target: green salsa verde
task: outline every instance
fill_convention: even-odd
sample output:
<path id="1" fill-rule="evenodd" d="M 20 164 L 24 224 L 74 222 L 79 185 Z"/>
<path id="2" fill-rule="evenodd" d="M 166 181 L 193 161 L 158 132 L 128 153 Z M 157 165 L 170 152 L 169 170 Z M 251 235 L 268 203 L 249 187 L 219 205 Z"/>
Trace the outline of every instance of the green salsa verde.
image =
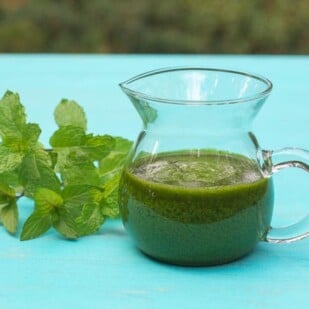
<path id="1" fill-rule="evenodd" d="M 170 263 L 185 265 L 210 265 L 226 263 L 247 254 L 266 234 L 271 220 L 273 204 L 273 189 L 271 180 L 263 178 L 255 162 L 248 158 L 240 155 L 223 152 L 205 151 L 197 153 L 185 152 L 163 153 L 154 158 L 145 156 L 135 161 L 134 165 L 124 171 L 120 186 L 120 209 L 124 224 L 140 249 L 149 256 Z"/>

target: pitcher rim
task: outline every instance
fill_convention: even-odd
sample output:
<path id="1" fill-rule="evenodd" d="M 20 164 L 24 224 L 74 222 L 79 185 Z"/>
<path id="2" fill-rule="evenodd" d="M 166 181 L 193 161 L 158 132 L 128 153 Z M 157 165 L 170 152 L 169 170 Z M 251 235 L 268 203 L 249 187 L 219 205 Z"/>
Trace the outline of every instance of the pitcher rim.
<path id="1" fill-rule="evenodd" d="M 175 104 L 182 105 L 218 105 L 229 104 L 242 103 L 251 101 L 267 96 L 272 91 L 273 85 L 271 81 L 267 78 L 261 75 L 249 72 L 229 69 L 225 69 L 209 67 L 193 66 L 178 66 L 176 67 L 166 67 L 148 71 L 137 75 L 123 82 L 119 83 L 119 85 L 124 92 L 133 96 L 137 98 L 152 101 L 163 103 Z M 215 72 L 230 73 L 249 77 L 260 81 L 265 84 L 265 89 L 262 91 L 260 91 L 253 95 L 243 97 L 243 98 L 230 99 L 212 100 L 193 100 L 187 99 L 183 100 L 177 99 L 162 98 L 151 95 L 146 94 L 142 92 L 133 90 L 126 86 L 140 79 L 154 75 L 171 72 L 180 71 L 190 71 L 188 70 L 201 71 L 210 71 Z"/>

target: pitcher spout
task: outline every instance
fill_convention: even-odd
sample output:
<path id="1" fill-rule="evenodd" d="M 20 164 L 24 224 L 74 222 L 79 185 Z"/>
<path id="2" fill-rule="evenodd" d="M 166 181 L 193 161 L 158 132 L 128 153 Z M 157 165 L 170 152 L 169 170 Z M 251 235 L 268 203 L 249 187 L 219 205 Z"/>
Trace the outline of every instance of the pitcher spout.
<path id="1" fill-rule="evenodd" d="M 230 130 L 240 128 L 249 127 L 254 117 L 262 106 L 272 89 L 272 83 L 266 78 L 253 74 L 221 69 L 205 68 L 176 67 L 157 70 L 138 75 L 120 84 L 121 88 L 131 101 L 140 115 L 145 125 L 152 123 L 160 119 L 160 125 L 164 127 L 205 127 L 211 128 L 215 130 L 222 128 Z"/>
<path id="2" fill-rule="evenodd" d="M 143 99 L 165 103 L 178 104 L 186 104 L 209 105 L 243 103 L 258 99 L 269 95 L 272 89 L 272 84 L 267 78 L 254 74 L 235 71 L 222 69 L 191 67 L 177 67 L 173 68 L 165 68 L 144 73 L 136 76 L 120 84 L 121 89 L 128 95 Z"/>

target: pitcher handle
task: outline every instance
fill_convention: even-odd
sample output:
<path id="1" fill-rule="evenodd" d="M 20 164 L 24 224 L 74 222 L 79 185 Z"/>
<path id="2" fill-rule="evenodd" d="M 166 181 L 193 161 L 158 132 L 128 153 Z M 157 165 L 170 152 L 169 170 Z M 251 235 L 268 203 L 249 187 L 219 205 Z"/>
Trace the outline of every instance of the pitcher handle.
<path id="1" fill-rule="evenodd" d="M 307 172 L 309 172 L 309 151 L 303 149 L 297 148 L 291 148 L 287 147 L 279 150 L 271 151 L 263 150 L 262 152 L 264 164 L 263 165 L 263 169 L 268 176 L 281 170 L 286 168 L 293 167 L 301 168 Z M 309 216 L 308 213 L 305 217 L 296 223 L 289 226 L 277 228 L 271 226 L 264 240 L 271 243 L 288 243 L 300 240 L 305 238 L 309 236 Z"/>

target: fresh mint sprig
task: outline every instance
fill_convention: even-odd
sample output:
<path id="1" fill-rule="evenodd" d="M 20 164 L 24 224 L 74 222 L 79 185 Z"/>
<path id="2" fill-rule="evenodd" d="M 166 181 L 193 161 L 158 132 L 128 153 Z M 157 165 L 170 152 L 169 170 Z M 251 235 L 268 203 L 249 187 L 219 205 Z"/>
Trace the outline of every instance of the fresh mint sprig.
<path id="1" fill-rule="evenodd" d="M 36 238 L 53 228 L 66 238 L 72 239 L 94 233 L 99 230 L 106 218 L 116 218 L 119 214 L 117 199 L 117 193 L 121 170 L 132 143 L 124 138 L 107 135 L 95 135 L 87 133 L 87 120 L 84 110 L 76 102 L 68 100 L 62 100 L 55 109 L 54 116 L 58 128 L 50 138 L 50 148 L 45 148 L 39 141 L 41 130 L 38 124 L 28 123 L 24 107 L 21 103 L 18 94 L 7 91 L 0 101 L 0 222 L 9 233 L 16 234 L 19 222 L 18 215 L 19 199 L 24 196 L 34 200 L 34 211 L 27 219 L 22 228 L 20 239 L 25 240 Z"/>

